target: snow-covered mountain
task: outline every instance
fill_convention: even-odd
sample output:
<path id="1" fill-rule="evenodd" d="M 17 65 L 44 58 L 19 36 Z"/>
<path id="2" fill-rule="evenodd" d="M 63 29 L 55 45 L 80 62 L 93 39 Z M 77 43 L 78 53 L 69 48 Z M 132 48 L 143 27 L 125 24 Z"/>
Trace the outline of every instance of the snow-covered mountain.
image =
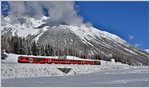
<path id="1" fill-rule="evenodd" d="M 96 28 L 82 24 L 78 26 L 61 24 L 56 24 L 49 21 L 47 20 L 51 19 L 44 16 L 42 19 L 37 19 L 26 17 L 19 18 L 15 19 L 9 19 L 12 17 L 6 17 L 2 19 L 2 21 L 1 34 L 5 37 L 11 37 L 16 36 L 28 39 L 31 42 L 35 41 L 39 45 L 45 45 L 49 44 L 55 47 L 58 47 L 62 49 L 67 48 L 67 49 L 71 49 L 77 51 L 77 53 L 82 55 L 83 54 L 87 56 L 87 58 L 93 57 L 91 56 L 94 55 L 99 55 L 101 59 L 108 60 L 112 58 L 117 59 L 115 60 L 121 62 L 126 63 L 132 65 L 148 65 L 148 59 L 149 57 L 147 52 L 138 49 L 129 44 L 118 36 L 114 34 L 109 33 L 105 31 L 102 31 Z"/>

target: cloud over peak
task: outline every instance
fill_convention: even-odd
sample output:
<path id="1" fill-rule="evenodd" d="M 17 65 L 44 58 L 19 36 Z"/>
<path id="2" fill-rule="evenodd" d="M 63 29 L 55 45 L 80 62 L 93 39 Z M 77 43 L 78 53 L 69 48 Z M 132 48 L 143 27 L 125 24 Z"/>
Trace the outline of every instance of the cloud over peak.
<path id="1" fill-rule="evenodd" d="M 128 38 L 131 40 L 135 38 L 133 35 L 128 35 Z"/>
<path id="2" fill-rule="evenodd" d="M 14 17 L 18 17 L 27 16 L 32 17 L 38 19 L 40 19 L 43 15 L 43 8 L 46 8 L 48 10 L 48 14 L 50 18 L 49 22 L 50 21 L 51 22 L 58 23 L 56 24 L 62 23 L 70 25 L 78 25 L 83 23 L 83 17 L 80 16 L 75 9 L 75 2 L 71 1 L 9 1 L 10 8 L 9 15 Z"/>

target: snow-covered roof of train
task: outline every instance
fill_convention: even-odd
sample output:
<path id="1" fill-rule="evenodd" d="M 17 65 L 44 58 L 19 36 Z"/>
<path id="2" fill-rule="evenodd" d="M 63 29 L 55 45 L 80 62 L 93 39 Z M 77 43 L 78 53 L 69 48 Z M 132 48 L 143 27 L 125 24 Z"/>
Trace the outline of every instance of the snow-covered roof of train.
<path id="1" fill-rule="evenodd" d="M 27 55 L 18 55 L 21 56 L 30 57 L 43 58 L 50 58 L 59 59 L 63 59 L 65 57 L 63 56 L 59 56 L 61 57 L 57 56 L 39 56 Z M 90 60 L 90 61 L 93 59 L 85 59 L 74 56 L 66 56 L 66 59 L 77 60 Z M 98 61 L 100 60 L 92 60 L 94 61 Z"/>

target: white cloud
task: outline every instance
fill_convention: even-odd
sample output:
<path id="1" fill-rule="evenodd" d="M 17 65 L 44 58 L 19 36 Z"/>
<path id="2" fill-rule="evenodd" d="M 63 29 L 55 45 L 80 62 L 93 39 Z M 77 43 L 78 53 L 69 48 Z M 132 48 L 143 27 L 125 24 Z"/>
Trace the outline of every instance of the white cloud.
<path id="1" fill-rule="evenodd" d="M 136 47 L 138 47 L 142 45 L 141 43 L 137 43 L 133 45 Z"/>
<path id="2" fill-rule="evenodd" d="M 128 35 L 128 38 L 131 40 L 135 38 L 133 35 Z"/>
<path id="3" fill-rule="evenodd" d="M 145 49 L 145 51 L 149 52 L 149 49 Z"/>
<path id="4" fill-rule="evenodd" d="M 28 16 L 33 17 L 39 19 L 43 16 L 43 13 L 42 8 L 44 7 L 48 9 L 50 11 L 48 12 L 51 19 L 50 18 L 50 22 L 53 22 L 58 24 L 61 23 L 72 25 L 78 25 L 83 23 L 83 17 L 82 17 L 78 15 L 76 10 L 75 9 L 75 3 L 72 1 L 25 1 L 27 2 L 19 1 L 9 1 L 10 7 L 11 9 L 9 13 L 12 17 L 17 17 Z"/>

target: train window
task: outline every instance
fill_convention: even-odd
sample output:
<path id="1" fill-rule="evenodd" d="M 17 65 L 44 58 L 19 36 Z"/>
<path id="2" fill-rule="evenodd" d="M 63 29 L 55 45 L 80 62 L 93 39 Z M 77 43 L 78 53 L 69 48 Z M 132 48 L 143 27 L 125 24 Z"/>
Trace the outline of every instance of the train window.
<path id="1" fill-rule="evenodd" d="M 22 58 L 23 57 L 19 57 L 20 61 Z"/>
<path id="2" fill-rule="evenodd" d="M 37 58 L 37 62 L 40 62 L 40 60 L 41 59 Z"/>
<path id="3" fill-rule="evenodd" d="M 29 58 L 26 58 L 26 60 L 29 60 Z"/>

